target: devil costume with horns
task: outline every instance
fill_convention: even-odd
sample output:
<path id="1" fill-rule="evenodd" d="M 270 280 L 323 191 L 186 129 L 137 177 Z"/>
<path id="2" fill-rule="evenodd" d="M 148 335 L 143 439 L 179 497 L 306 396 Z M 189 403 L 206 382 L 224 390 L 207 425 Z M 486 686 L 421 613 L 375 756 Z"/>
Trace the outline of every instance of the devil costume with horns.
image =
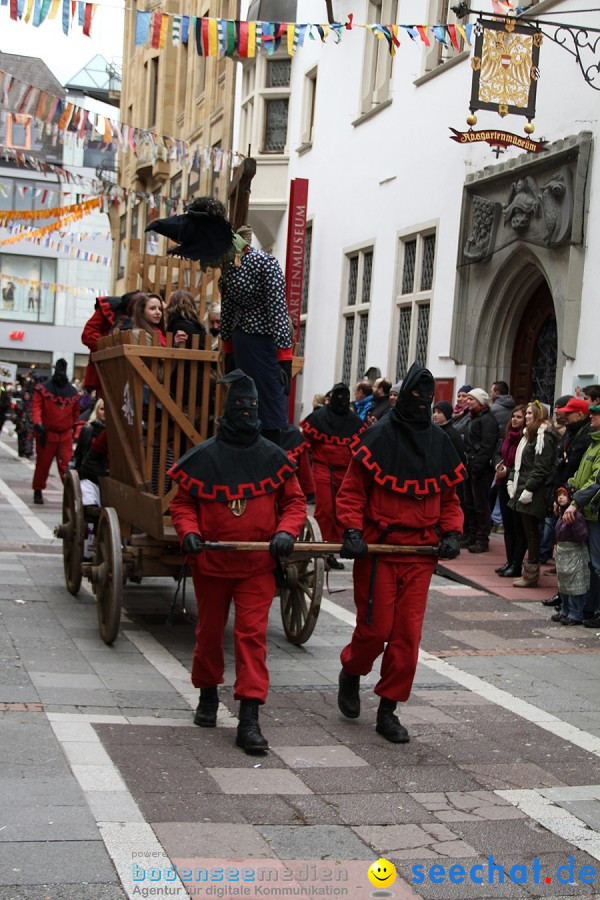
<path id="1" fill-rule="evenodd" d="M 408 700 L 414 677 L 429 585 L 438 558 L 453 558 L 458 555 L 463 516 L 454 487 L 465 478 L 465 469 L 447 435 L 430 420 L 435 380 L 429 371 L 413 363 L 402 384 L 396 405 L 382 420 L 357 437 L 351 446 L 352 460 L 337 496 L 337 513 L 344 530 L 341 556 L 355 559 L 353 575 L 357 621 L 351 641 L 341 652 L 338 704 L 343 714 L 352 719 L 360 714 L 359 680 L 371 671 L 376 658 L 383 652 L 380 678 L 373 690 L 380 698 L 376 730 L 387 739 L 400 744 L 409 740 L 408 733 L 394 714 L 397 701 Z M 367 555 L 367 543 L 384 543 L 434 547 L 436 555 Z"/>
<path id="2" fill-rule="evenodd" d="M 332 388 L 329 404 L 316 409 L 300 422 L 300 427 L 312 450 L 315 491 L 315 515 L 325 541 L 337 542 L 341 540 L 343 528 L 339 520 L 336 503 L 336 497 L 351 458 L 350 446 L 357 434 L 365 428 L 364 422 L 350 409 L 350 389 L 342 382 Z M 334 559 L 329 558 L 329 563 L 333 568 L 343 567 Z"/>
<path id="3" fill-rule="evenodd" d="M 53 375 L 35 387 L 32 404 L 32 419 L 36 440 L 36 465 L 33 478 L 34 503 L 43 504 L 43 495 L 52 461 L 56 458 L 59 474 L 62 481 L 73 454 L 73 431 L 79 417 L 79 395 L 75 387 L 69 383 L 67 375 L 67 362 L 60 358 L 56 363 Z"/>
<path id="4" fill-rule="evenodd" d="M 171 504 L 171 519 L 191 564 L 198 609 L 198 618 L 192 668 L 192 682 L 201 692 L 194 723 L 208 728 L 215 726 L 218 703 L 217 686 L 224 681 L 223 639 L 232 599 L 235 607 L 234 637 L 236 670 L 234 697 L 240 701 L 240 720 L 236 743 L 248 753 L 264 753 L 269 747 L 258 726 L 258 706 L 266 701 L 269 682 L 266 633 L 269 610 L 274 596 L 276 559 L 290 555 L 305 519 L 306 503 L 295 473 L 296 467 L 285 451 L 260 435 L 261 426 L 257 412 L 257 392 L 253 380 L 238 369 L 217 382 L 230 384 L 223 417 L 219 421 L 217 435 L 189 450 L 168 472 L 180 489 Z M 270 541 L 270 552 L 204 549 L 204 542 Z"/>

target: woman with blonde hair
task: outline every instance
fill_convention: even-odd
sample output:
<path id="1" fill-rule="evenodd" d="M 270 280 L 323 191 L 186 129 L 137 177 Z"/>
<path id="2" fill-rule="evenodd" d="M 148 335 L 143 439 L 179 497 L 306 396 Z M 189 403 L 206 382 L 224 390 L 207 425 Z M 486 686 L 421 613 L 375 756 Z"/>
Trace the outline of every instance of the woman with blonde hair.
<path id="1" fill-rule="evenodd" d="M 180 289 L 172 293 L 169 299 L 166 310 L 167 332 L 173 334 L 173 345 L 182 349 L 191 349 L 193 336 L 198 335 L 199 339 L 199 349 L 204 350 L 206 339 L 206 330 L 199 320 L 196 304 L 192 294 L 188 291 Z M 183 391 L 183 403 L 187 404 L 190 381 L 190 363 L 185 363 Z M 199 363 L 197 371 L 196 403 L 201 399 L 203 365 Z M 174 371 L 171 381 L 171 393 L 176 390 L 176 375 Z"/>
<path id="2" fill-rule="evenodd" d="M 527 542 L 527 560 L 523 562 L 521 576 L 512 583 L 517 587 L 534 587 L 538 584 L 540 567 L 539 559 L 541 536 L 541 526 L 546 514 L 546 481 L 554 463 L 557 440 L 557 435 L 546 409 L 538 399 L 527 404 L 525 415 L 525 430 L 516 451 L 513 467 L 509 475 L 507 486 L 510 507 L 520 514 Z"/>

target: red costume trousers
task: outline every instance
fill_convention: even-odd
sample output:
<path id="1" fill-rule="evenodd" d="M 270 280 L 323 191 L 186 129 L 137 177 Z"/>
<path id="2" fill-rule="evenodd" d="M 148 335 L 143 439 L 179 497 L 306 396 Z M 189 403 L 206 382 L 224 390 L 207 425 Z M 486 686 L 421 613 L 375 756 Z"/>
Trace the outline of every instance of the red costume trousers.
<path id="1" fill-rule="evenodd" d="M 69 463 L 73 455 L 73 442 L 71 430 L 59 433 L 47 433 L 47 439 L 45 447 L 40 446 L 40 440 L 36 436 L 36 464 L 32 486 L 33 490 L 42 490 L 46 488 L 47 480 L 52 461 L 56 458 L 59 475 L 62 482 Z"/>
<path id="2" fill-rule="evenodd" d="M 232 599 L 235 611 L 234 630 L 234 642 L 236 673 L 234 688 L 234 699 L 258 699 L 261 703 L 265 702 L 269 684 L 269 675 L 266 663 L 267 653 L 267 627 L 269 612 L 275 592 L 275 580 L 272 572 L 253 574 L 243 578 L 216 577 L 202 574 L 194 566 L 193 577 L 198 609 L 198 618 L 192 668 L 192 683 L 197 688 L 210 687 L 223 683 L 225 667 L 224 650 L 224 635 Z"/>
<path id="3" fill-rule="evenodd" d="M 323 540 L 333 542 L 341 542 L 343 529 L 337 519 L 336 508 L 336 496 L 346 472 L 346 468 L 334 467 L 315 461 L 313 469 L 315 488 L 315 515 L 321 531 Z"/>
<path id="4" fill-rule="evenodd" d="M 357 623 L 350 643 L 342 650 L 340 658 L 344 669 L 349 675 L 368 675 L 377 657 L 383 652 L 379 680 L 374 689 L 376 695 L 394 701 L 406 701 L 410 694 L 417 666 L 419 646 L 426 607 L 429 586 L 435 567 L 435 559 L 393 562 L 378 560 L 374 587 L 371 624 L 365 623 L 370 589 L 372 557 L 354 562 L 354 598 L 357 611 Z"/>

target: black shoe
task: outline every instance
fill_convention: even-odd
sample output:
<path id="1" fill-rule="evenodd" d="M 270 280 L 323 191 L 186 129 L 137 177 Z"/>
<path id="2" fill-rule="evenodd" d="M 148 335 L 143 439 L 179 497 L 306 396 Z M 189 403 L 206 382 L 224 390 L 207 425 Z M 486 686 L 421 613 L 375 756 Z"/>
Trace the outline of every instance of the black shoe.
<path id="1" fill-rule="evenodd" d="M 376 731 L 383 736 L 389 741 L 395 743 L 407 743 L 410 739 L 406 728 L 400 723 L 398 718 L 394 713 L 396 706 L 396 702 L 381 697 L 377 715 Z"/>
<path id="2" fill-rule="evenodd" d="M 509 567 L 502 572 L 499 573 L 500 577 L 509 577 L 516 578 L 520 577 L 522 573 L 521 566 L 510 565 Z"/>
<path id="3" fill-rule="evenodd" d="M 475 543 L 468 546 L 468 551 L 472 553 L 482 553 L 489 552 L 489 545 L 487 544 Z"/>
<path id="4" fill-rule="evenodd" d="M 360 676 L 356 676 L 350 675 L 342 668 L 340 672 L 338 681 L 339 687 L 337 700 L 339 709 L 346 718 L 358 718 L 360 714 Z"/>
<path id="5" fill-rule="evenodd" d="M 495 568 L 495 572 L 499 575 L 504 575 L 507 570 L 512 567 L 511 563 L 510 562 L 506 562 L 505 564 L 499 567 Z"/>
<path id="6" fill-rule="evenodd" d="M 474 538 L 464 535 L 464 536 L 460 538 L 460 547 L 463 548 L 467 548 L 475 543 Z"/>
<path id="7" fill-rule="evenodd" d="M 249 755 L 263 755 L 267 753 L 269 748 L 268 742 L 264 737 L 261 732 L 258 720 L 258 713 L 259 701 L 255 699 L 244 699 L 240 701 L 239 723 L 237 728 L 236 745 L 241 748 Z"/>
<path id="8" fill-rule="evenodd" d="M 43 505 L 44 503 L 43 495 L 41 490 L 34 490 L 33 503 L 37 505 Z"/>
<path id="9" fill-rule="evenodd" d="M 592 628 L 600 628 L 600 613 L 596 613 L 595 615 L 587 619 L 585 619 L 583 623 L 585 627 Z"/>
<path id="10" fill-rule="evenodd" d="M 556 622 L 561 622 L 568 617 L 559 611 L 551 616 L 550 620 Z"/>
<path id="11" fill-rule="evenodd" d="M 344 564 L 337 559 L 334 554 L 330 554 L 326 559 L 326 566 L 328 569 L 339 570 L 344 570 L 345 568 Z"/>
<path id="12" fill-rule="evenodd" d="M 562 618 L 561 624 L 567 626 L 580 626 L 584 624 L 582 620 L 576 620 L 568 617 Z"/>
<path id="13" fill-rule="evenodd" d="M 215 727 L 217 719 L 217 712 L 219 704 L 217 689 L 216 687 L 201 688 L 199 702 L 194 717 L 194 724 L 203 727 Z"/>
<path id="14" fill-rule="evenodd" d="M 562 602 L 560 595 L 557 593 L 552 597 L 548 599 L 541 601 L 542 605 L 546 607 L 553 607 L 558 608 L 561 606 Z"/>

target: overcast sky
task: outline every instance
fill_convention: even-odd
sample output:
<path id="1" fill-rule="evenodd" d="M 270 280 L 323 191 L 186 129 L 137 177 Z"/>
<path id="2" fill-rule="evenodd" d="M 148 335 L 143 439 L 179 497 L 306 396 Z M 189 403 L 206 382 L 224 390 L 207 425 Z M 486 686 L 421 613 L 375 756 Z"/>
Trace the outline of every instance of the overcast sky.
<path id="1" fill-rule="evenodd" d="M 92 22 L 91 37 L 84 37 L 79 26 L 74 26 L 68 36 L 63 35 L 60 19 L 60 8 L 56 19 L 52 21 L 46 20 L 38 29 L 22 21 L 15 22 L 10 19 L 8 6 L 0 6 L 0 20 L 1 26 L 0 51 L 42 58 L 62 85 L 68 81 L 99 52 L 110 61 L 116 60 L 121 64 L 123 38 L 123 4 L 118 0 L 110 0 L 110 5 L 98 5 Z"/>

